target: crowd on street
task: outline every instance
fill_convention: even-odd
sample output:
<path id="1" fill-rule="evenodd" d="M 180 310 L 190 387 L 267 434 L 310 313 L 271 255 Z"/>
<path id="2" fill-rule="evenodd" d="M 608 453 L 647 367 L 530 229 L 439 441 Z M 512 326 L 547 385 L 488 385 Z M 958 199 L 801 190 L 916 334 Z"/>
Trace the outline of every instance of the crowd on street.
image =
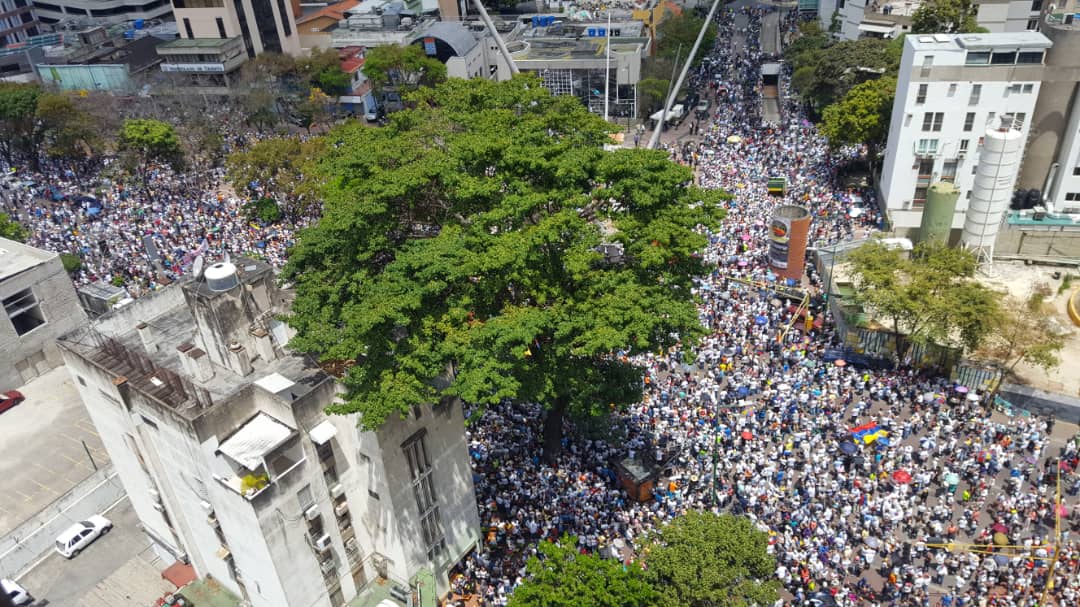
<path id="1" fill-rule="evenodd" d="M 699 184 L 733 193 L 728 216 L 711 239 L 707 257 L 717 269 L 698 285 L 701 319 L 710 330 L 689 366 L 680 348 L 639 358 L 646 370 L 643 401 L 619 415 L 620 440 L 594 440 L 568 426 L 564 452 L 554 467 L 542 461 L 541 406 L 514 402 L 487 409 L 470 429 L 470 449 L 484 533 L 482 549 L 469 555 L 453 580 L 459 596 L 475 596 L 481 605 L 503 605 L 524 576 L 524 564 L 539 540 L 575 535 L 580 549 L 627 561 L 638 559 L 637 544 L 651 531 L 690 509 L 745 514 L 766 534 L 784 590 L 778 605 L 957 607 L 997 605 L 1033 607 L 1040 604 L 1051 562 L 1057 558 L 1050 598 L 1058 607 L 1080 604 L 1080 543 L 1077 536 L 1078 436 L 1055 437 L 1053 420 L 994 411 L 977 392 L 938 376 L 906 368 L 872 371 L 829 360 L 825 351 L 840 345 L 830 319 L 788 331 L 794 309 L 767 287 L 778 279 L 767 268 L 767 225 L 777 200 L 765 190 L 768 177 L 787 178 L 786 202 L 804 205 L 814 213 L 811 241 L 839 242 L 878 226 L 872 192 L 843 188 L 840 174 L 860 150 L 831 151 L 792 100 L 783 104 L 780 124 L 765 124 L 760 116 L 759 40 L 763 9 L 723 10 L 717 44 L 691 83 L 715 102 L 709 121 L 690 130 L 702 135 L 682 141 L 677 133 L 662 140 L 674 159 L 695 167 Z M 633 458 L 661 471 L 652 500 L 631 500 L 619 480 L 618 461 Z M 1060 513 L 1055 490 L 1059 465 L 1064 490 Z M 948 543 L 978 546 L 971 551 L 944 549 Z M 817 273 L 808 268 L 808 287 L 817 287 Z M 1053 532 L 1062 513 L 1060 546 Z M 788 18 L 780 25 L 789 31 L 797 24 Z"/>

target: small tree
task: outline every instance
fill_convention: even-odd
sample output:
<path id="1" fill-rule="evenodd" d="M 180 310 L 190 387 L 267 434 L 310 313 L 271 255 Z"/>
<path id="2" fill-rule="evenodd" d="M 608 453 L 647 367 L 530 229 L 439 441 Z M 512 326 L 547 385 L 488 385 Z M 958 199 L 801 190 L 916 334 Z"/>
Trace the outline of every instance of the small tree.
<path id="1" fill-rule="evenodd" d="M 91 116 L 79 109 L 67 94 L 43 94 L 38 98 L 36 111 L 37 129 L 35 140 L 40 142 L 51 157 L 73 160 L 80 160 L 88 158 L 99 143 L 99 134 Z"/>
<path id="2" fill-rule="evenodd" d="M 149 177 L 152 165 L 162 163 L 178 170 L 183 165 L 183 155 L 178 136 L 172 125 L 161 121 L 149 119 L 131 119 L 125 121 L 118 137 L 119 145 L 124 163 L 128 170 L 139 178 L 145 191 L 149 194 Z"/>
<path id="3" fill-rule="evenodd" d="M 1022 362 L 1050 371 L 1061 363 L 1060 351 L 1064 348 L 1068 333 L 1057 326 L 1042 296 L 1034 294 L 1026 300 L 1011 296 L 1004 300 L 1000 319 L 978 352 L 979 356 L 998 362 L 1010 373 Z"/>
<path id="4" fill-rule="evenodd" d="M 887 77 L 862 83 L 851 89 L 840 101 L 825 108 L 820 126 L 821 131 L 828 139 L 830 146 L 855 145 L 866 144 L 870 150 L 869 157 L 872 163 L 887 137 L 896 86 L 896 78 Z"/>
<path id="5" fill-rule="evenodd" d="M 70 274 L 77 272 L 82 268 L 82 261 L 80 257 L 76 255 L 68 253 L 61 253 L 60 257 L 64 270 Z"/>
<path id="6" fill-rule="evenodd" d="M 769 537 L 745 517 L 690 511 L 657 530 L 648 540 L 645 549 L 645 578 L 666 596 L 674 598 L 670 603 L 682 607 L 702 607 L 748 605 L 768 606 L 777 602 L 780 583 L 774 576 L 775 561 L 767 551 Z"/>
<path id="7" fill-rule="evenodd" d="M 979 27 L 977 20 L 978 4 L 970 0 L 925 0 L 912 15 L 911 34 L 957 33 L 973 33 L 985 29 Z"/>
<path id="8" fill-rule="evenodd" d="M 618 561 L 602 558 L 594 554 L 581 554 L 576 549 L 576 538 L 567 535 L 560 543 L 542 542 L 538 547 L 538 554 L 531 557 L 526 564 L 527 578 L 512 594 L 508 603 L 509 607 L 577 607 L 585 605 L 593 607 L 653 607 L 662 603 L 663 597 L 645 580 L 641 567 L 635 563 L 625 566 Z"/>
<path id="9" fill-rule="evenodd" d="M 0 154 L 10 165 L 18 156 L 28 156 L 35 165 L 37 156 L 34 152 L 33 137 L 35 129 L 35 116 L 38 100 L 42 93 L 41 88 L 35 84 L 0 82 Z"/>
<path id="10" fill-rule="evenodd" d="M 237 192 L 247 191 L 251 183 L 258 182 L 268 193 L 285 202 L 290 213 L 303 211 L 305 206 L 302 202 L 316 200 L 315 196 L 305 196 L 313 183 L 306 165 L 323 149 L 324 139 L 310 139 L 304 142 L 295 137 L 283 137 L 263 140 L 230 155 L 226 161 L 227 179 Z"/>
<path id="11" fill-rule="evenodd" d="M 264 223 L 273 223 L 277 221 L 281 218 L 281 211 L 276 201 L 272 198 L 261 198 L 250 202 L 246 206 L 246 210 L 250 218 L 257 219 Z"/>
<path id="12" fill-rule="evenodd" d="M 422 86 L 431 87 L 447 79 L 446 66 L 435 58 L 428 57 L 419 45 L 383 45 L 370 49 L 366 52 L 363 72 L 371 81 L 375 88 L 394 87 L 401 91 L 412 90 Z"/>
<path id="13" fill-rule="evenodd" d="M 29 235 L 29 231 L 22 225 L 12 219 L 5 213 L 0 213 L 0 237 L 20 242 L 25 242 Z"/>

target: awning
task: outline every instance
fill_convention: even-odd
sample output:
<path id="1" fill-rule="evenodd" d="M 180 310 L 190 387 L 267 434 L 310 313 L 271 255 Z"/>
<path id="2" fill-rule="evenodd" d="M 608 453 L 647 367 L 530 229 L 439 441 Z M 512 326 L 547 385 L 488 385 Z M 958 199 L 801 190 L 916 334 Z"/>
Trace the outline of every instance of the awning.
<path id="1" fill-rule="evenodd" d="M 330 420 L 324 420 L 324 421 L 315 426 L 309 433 L 310 440 L 319 445 L 323 445 L 332 439 L 336 434 L 337 430 Z"/>
<path id="2" fill-rule="evenodd" d="M 292 429 L 264 413 L 260 412 L 220 445 L 219 451 L 249 470 L 256 470 L 262 463 L 263 457 L 285 442 L 293 433 Z"/>
<path id="3" fill-rule="evenodd" d="M 857 30 L 870 33 L 887 34 L 893 34 L 896 30 L 895 26 L 885 25 L 881 25 L 870 23 L 860 23 Z"/>

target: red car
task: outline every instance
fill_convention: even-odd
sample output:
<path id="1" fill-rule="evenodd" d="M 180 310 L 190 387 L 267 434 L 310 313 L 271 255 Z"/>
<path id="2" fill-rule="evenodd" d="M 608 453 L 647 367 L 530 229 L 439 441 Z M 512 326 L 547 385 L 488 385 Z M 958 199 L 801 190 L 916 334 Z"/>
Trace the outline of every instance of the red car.
<path id="1" fill-rule="evenodd" d="M 18 391 L 13 390 L 0 394 L 0 414 L 12 408 L 22 402 L 25 398 L 23 394 Z"/>

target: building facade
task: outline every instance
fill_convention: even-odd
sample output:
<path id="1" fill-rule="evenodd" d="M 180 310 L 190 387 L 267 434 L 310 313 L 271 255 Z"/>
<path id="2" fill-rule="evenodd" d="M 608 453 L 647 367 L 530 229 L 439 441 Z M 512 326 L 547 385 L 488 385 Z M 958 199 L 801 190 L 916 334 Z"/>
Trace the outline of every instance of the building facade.
<path id="1" fill-rule="evenodd" d="M 961 229 L 970 199 L 986 131 L 1004 116 L 1011 117 L 1025 139 L 1030 132 L 1032 117 L 1039 97 L 1046 53 L 1052 42 L 1036 31 L 1004 34 L 914 35 L 906 37 L 880 184 L 883 205 L 894 228 L 903 236 L 919 227 L 929 185 L 938 181 L 952 183 L 959 191 L 952 227 Z"/>
<path id="2" fill-rule="evenodd" d="M 289 293 L 278 290 L 269 265 L 248 259 L 211 265 L 199 278 L 188 278 L 99 318 L 94 325 L 69 334 L 60 342 L 71 374 L 145 530 L 163 558 L 189 560 L 200 576 L 211 576 L 254 607 L 336 607 L 378 588 L 392 587 L 391 596 L 443 594 L 448 587 L 447 571 L 479 541 L 479 524 L 460 403 L 450 401 L 417 410 L 406 419 L 391 419 L 377 432 L 357 431 L 358 416 L 328 416 L 324 409 L 339 398 L 340 387 L 334 377 L 308 357 L 294 355 L 285 348 L 291 330 L 276 318 L 288 309 Z"/>
<path id="3" fill-rule="evenodd" d="M 170 0 L 51 0 L 39 2 L 35 0 L 33 6 L 38 18 L 42 23 L 53 24 L 66 22 L 95 23 L 117 23 L 139 19 L 151 19 L 167 17 L 171 11 Z"/>
<path id="4" fill-rule="evenodd" d="M 0 0 L 0 47 L 23 42 L 29 38 L 38 34 L 39 22 L 34 13 L 30 0 Z"/>
<path id="5" fill-rule="evenodd" d="M 62 363 L 62 356 L 56 345 L 56 339 L 84 323 L 87 319 L 70 278 L 64 269 L 58 254 L 31 247 L 8 239 L 0 238 L 0 298 L 3 302 L 4 316 L 0 324 L 0 392 L 18 387 Z"/>
<path id="6" fill-rule="evenodd" d="M 219 39 L 240 38 L 249 59 L 264 52 L 274 52 L 298 55 L 301 49 L 295 20 L 299 12 L 298 4 L 288 0 L 172 0 L 173 14 L 178 27 L 180 37 L 184 39 Z"/>
<path id="7" fill-rule="evenodd" d="M 899 0 L 822 0 L 819 5 L 819 16 L 823 28 L 829 29 L 836 19 L 837 35 L 844 40 L 853 40 L 863 37 L 884 37 L 895 38 L 901 34 L 910 32 L 911 17 L 922 3 Z M 1050 4 L 1044 0 L 988 0 L 978 3 L 977 23 L 992 33 L 1035 31 L 1039 29 L 1039 18 L 1044 6 Z"/>

